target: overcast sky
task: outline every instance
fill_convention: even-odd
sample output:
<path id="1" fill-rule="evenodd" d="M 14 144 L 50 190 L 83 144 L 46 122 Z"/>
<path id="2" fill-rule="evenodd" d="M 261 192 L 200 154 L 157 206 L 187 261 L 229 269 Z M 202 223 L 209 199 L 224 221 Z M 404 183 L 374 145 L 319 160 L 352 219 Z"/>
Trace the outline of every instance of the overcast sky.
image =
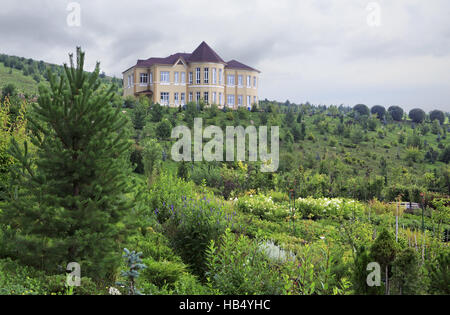
<path id="1" fill-rule="evenodd" d="M 80 27 L 68 25 L 67 17 L 73 18 L 75 9 L 67 10 L 72 1 L 56 0 L 0 0 L 0 52 L 60 64 L 68 60 L 67 54 L 80 44 L 86 52 L 87 63 L 90 71 L 97 60 L 101 62 L 101 68 L 109 75 L 121 76 L 121 72 L 135 64 L 137 59 L 164 57 L 176 52 L 191 52 L 204 40 L 226 61 L 235 59 L 262 71 L 259 92 L 261 100 L 265 98 L 299 103 L 308 101 L 314 104 L 335 104 L 400 105 L 406 109 L 417 107 L 450 111 L 450 0 L 384 0 L 376 1 L 354 0 L 144 0 L 109 1 L 105 0 L 79 0 L 81 23 Z M 77 19 L 69 19 L 73 25 Z"/>

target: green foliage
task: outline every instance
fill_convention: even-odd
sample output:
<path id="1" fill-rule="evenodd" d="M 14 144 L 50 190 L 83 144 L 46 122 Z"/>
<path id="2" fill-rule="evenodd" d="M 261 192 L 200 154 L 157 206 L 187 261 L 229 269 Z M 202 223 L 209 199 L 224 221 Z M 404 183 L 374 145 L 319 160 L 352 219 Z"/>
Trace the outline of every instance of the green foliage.
<path id="1" fill-rule="evenodd" d="M 171 134 L 172 127 L 170 123 L 167 119 L 162 120 L 158 125 L 157 123 L 156 131 L 156 135 L 158 138 L 159 139 L 164 140 L 170 138 Z"/>
<path id="2" fill-rule="evenodd" d="M 264 295 L 279 294 L 283 292 L 284 284 L 275 269 L 271 269 L 271 264 L 268 258 L 256 243 L 243 236 L 237 238 L 228 229 L 221 239 L 217 249 L 215 241 L 211 241 L 207 249 L 206 255 L 208 271 L 206 272 L 208 282 L 222 294 L 229 295 L 254 295 L 252 294 Z"/>
<path id="3" fill-rule="evenodd" d="M 391 116 L 394 121 L 402 121 L 404 112 L 402 108 L 398 106 L 391 106 L 388 108 L 388 112 Z"/>
<path id="4" fill-rule="evenodd" d="M 184 198 L 182 206 L 178 208 L 171 206 L 170 213 L 170 217 L 165 228 L 171 243 L 183 259 L 199 277 L 203 277 L 205 270 L 205 251 L 207 246 L 211 240 L 217 241 L 226 228 L 231 225 L 232 214 L 227 214 L 223 206 L 205 197 L 199 200 Z M 196 256 L 191 254 L 196 252 Z"/>
<path id="5" fill-rule="evenodd" d="M 160 168 L 162 156 L 162 150 L 161 146 L 156 139 L 145 139 L 144 142 L 142 152 L 142 160 L 144 171 L 144 173 L 147 178 L 149 185 L 153 182 L 156 175 Z"/>
<path id="6" fill-rule="evenodd" d="M 371 108 L 371 114 L 376 114 L 378 119 L 383 119 L 385 115 L 386 111 L 386 110 L 383 106 L 379 105 L 376 105 Z"/>
<path id="7" fill-rule="evenodd" d="M 8 196 L 7 204 L 1 215 L 1 222 L 10 226 L 16 231 L 7 239 L 8 247 L 18 252 L 17 259 L 29 265 L 54 272 L 58 267 L 72 261 L 80 262 L 86 275 L 98 278 L 110 276 L 117 265 L 114 239 L 119 232 L 117 224 L 124 210 L 129 209 L 128 202 L 123 198 L 127 188 L 126 177 L 129 168 L 124 167 L 130 145 L 123 128 L 126 122 L 119 109 L 114 110 L 108 105 L 113 96 L 112 90 L 102 90 L 98 79 L 99 65 L 93 74 L 83 72 L 84 54 L 77 48 L 77 63 L 75 67 L 71 58 L 71 67 L 65 67 L 64 75 L 58 80 L 49 72 L 51 90 L 41 85 L 39 103 L 34 105 L 33 112 L 31 141 L 38 149 L 36 156 L 32 157 L 26 142 L 23 150 L 13 140 L 11 153 L 17 161 L 13 169 L 11 192 Z"/>
<path id="8" fill-rule="evenodd" d="M 425 120 L 426 116 L 425 112 L 423 110 L 419 109 L 415 108 L 417 109 L 412 109 L 409 113 L 409 117 L 413 122 L 417 123 L 421 123 Z"/>
<path id="9" fill-rule="evenodd" d="M 449 295 L 450 293 L 450 252 L 447 247 L 443 252 L 439 253 L 436 257 L 427 264 L 427 269 L 429 274 L 430 280 L 430 290 L 432 294 Z"/>
<path id="10" fill-rule="evenodd" d="M 407 248 L 400 252 L 393 263 L 393 282 L 396 286 L 399 294 L 412 295 L 420 293 L 421 289 L 420 287 L 422 282 L 419 268 L 420 264 L 417 252 L 411 248 Z"/>
<path id="11" fill-rule="evenodd" d="M 365 209 L 363 204 L 350 199 L 334 198 L 331 199 L 327 198 L 313 198 L 310 197 L 306 198 L 300 198 L 296 200 L 296 208 L 302 214 L 304 218 L 312 217 L 317 218 L 330 217 L 347 219 L 362 215 Z"/>
<path id="12" fill-rule="evenodd" d="M 368 116 L 370 112 L 368 107 L 366 105 L 362 104 L 358 104 L 353 107 L 353 110 L 359 114 L 359 115 L 363 115 Z"/>
<path id="13" fill-rule="evenodd" d="M 432 122 L 435 120 L 436 120 L 442 125 L 445 121 L 445 116 L 443 112 L 439 110 L 432 110 L 429 115 Z"/>

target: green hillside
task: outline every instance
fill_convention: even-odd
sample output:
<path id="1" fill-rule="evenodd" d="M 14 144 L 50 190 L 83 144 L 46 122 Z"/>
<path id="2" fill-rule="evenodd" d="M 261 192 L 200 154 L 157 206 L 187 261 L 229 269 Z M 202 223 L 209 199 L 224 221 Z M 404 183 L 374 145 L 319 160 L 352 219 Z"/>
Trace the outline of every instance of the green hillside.
<path id="1" fill-rule="evenodd" d="M 47 75 L 48 69 L 57 74 L 61 74 L 64 69 L 63 66 L 47 63 L 43 61 L 38 61 L 28 58 L 7 55 L 5 54 L 0 54 L 0 93 L 6 84 L 13 84 L 16 88 L 18 93 L 27 96 L 36 96 L 38 93 L 38 84 L 42 82 L 44 84 L 48 86 Z M 103 73 L 101 73 L 100 78 L 101 82 L 105 84 L 115 83 L 120 88 L 122 87 L 121 80 L 114 77 L 107 76 Z"/>
<path id="2" fill-rule="evenodd" d="M 410 295 L 449 294 L 450 230 L 450 164 L 449 113 L 416 109 L 406 112 L 397 107 L 335 106 L 283 103 L 265 100 L 251 108 L 223 109 L 200 102 L 174 108 L 151 103 L 147 97 L 122 99 L 120 90 L 106 91 L 99 78 L 78 68 L 66 76 L 59 76 L 62 85 L 76 87 L 59 89 L 59 82 L 52 88 L 52 99 L 46 92 L 33 107 L 15 95 L 8 103 L 2 96 L 0 110 L 0 284 L 0 294 L 37 294 L 262 295 Z M 195 133 L 216 125 L 224 134 L 227 126 L 280 127 L 279 168 L 273 172 L 263 172 L 260 167 L 269 161 L 237 161 L 175 161 L 171 155 L 175 140 L 171 136 L 174 127 L 185 126 Z M 66 267 L 68 262 L 77 262 L 82 270 L 82 287 L 66 286 Z M 19 87 L 21 66 L 13 63 L 10 79 Z M 193 127 L 195 118 L 202 118 L 203 129 L 195 131 Z M 375 276 L 370 284 L 370 267 L 375 261 Z M 203 137 L 203 150 L 211 139 Z M 55 75 L 60 68 L 49 66 Z M 85 55 L 78 49 L 80 61 Z M 226 142 L 223 147 L 224 158 L 227 150 Z M 249 139 L 244 136 L 248 152 Z"/>

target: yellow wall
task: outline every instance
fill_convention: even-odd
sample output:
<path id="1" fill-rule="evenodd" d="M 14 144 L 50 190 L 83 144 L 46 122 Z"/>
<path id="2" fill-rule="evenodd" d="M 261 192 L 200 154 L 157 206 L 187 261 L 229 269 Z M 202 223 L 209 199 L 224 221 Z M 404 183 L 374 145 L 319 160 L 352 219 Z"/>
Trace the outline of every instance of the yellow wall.
<path id="1" fill-rule="evenodd" d="M 151 99 L 154 102 L 160 102 L 162 92 L 169 92 L 169 106 L 177 106 L 181 104 L 181 93 L 185 93 L 185 104 L 189 102 L 189 93 L 193 92 L 193 101 L 196 102 L 196 93 L 200 91 L 201 99 L 203 99 L 206 91 L 208 94 L 208 104 L 213 104 L 213 93 L 216 93 L 216 104 L 220 107 L 224 105 L 228 106 L 228 95 L 234 95 L 234 109 L 238 108 L 238 96 L 242 95 L 242 106 L 247 107 L 258 102 L 258 96 L 259 76 L 257 71 L 252 71 L 236 69 L 225 69 L 224 64 L 218 63 L 191 63 L 188 65 L 175 63 L 175 65 L 154 65 L 149 68 L 134 67 L 123 73 L 123 84 L 124 96 L 136 95 L 140 91 L 150 90 L 154 93 Z M 161 74 L 162 70 L 169 72 L 170 83 L 166 83 L 160 82 Z M 148 83 L 144 85 L 140 84 L 140 73 L 148 73 Z M 228 86 L 228 75 L 233 75 L 235 78 L 235 86 Z M 196 81 L 196 69 L 201 68 L 200 77 L 200 85 Z M 208 68 L 209 76 L 208 83 L 205 83 L 205 68 Z M 185 71 L 185 84 L 181 83 L 181 73 Z M 128 87 L 128 76 L 132 77 L 134 81 L 130 87 Z M 242 74 L 242 86 L 238 86 L 238 76 Z M 216 69 L 216 83 L 213 83 L 213 68 Z M 219 69 L 222 70 L 222 80 L 221 85 L 219 82 Z M 193 78 L 192 84 L 189 84 L 189 73 L 192 72 Z M 251 77 L 251 86 L 247 87 L 247 76 Z M 175 76 L 175 72 L 178 72 L 178 84 L 174 83 Z M 175 104 L 175 93 L 178 93 L 178 105 Z M 219 104 L 219 94 L 222 93 L 222 104 Z M 254 77 L 258 78 L 256 87 L 254 87 Z M 153 76 L 153 82 L 150 83 L 150 72 Z M 250 104 L 248 104 L 248 96 L 250 96 Z"/>

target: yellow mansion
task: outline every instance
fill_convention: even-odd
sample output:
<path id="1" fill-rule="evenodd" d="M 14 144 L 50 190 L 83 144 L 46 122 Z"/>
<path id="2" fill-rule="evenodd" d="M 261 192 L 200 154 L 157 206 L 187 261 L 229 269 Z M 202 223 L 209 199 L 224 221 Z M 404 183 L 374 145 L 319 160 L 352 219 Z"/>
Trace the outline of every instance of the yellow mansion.
<path id="1" fill-rule="evenodd" d="M 165 58 L 151 58 L 144 60 L 138 60 L 136 65 L 123 72 L 123 84 L 124 96 L 134 96 L 147 95 L 155 103 L 159 102 L 161 105 L 174 106 L 184 105 L 189 102 L 198 102 L 202 99 L 205 104 L 215 104 L 220 107 L 225 106 L 235 109 L 242 106 L 248 107 L 258 103 L 258 88 L 259 80 L 258 75 L 260 71 L 234 60 L 226 62 L 203 41 L 192 53 L 177 53 Z"/>

